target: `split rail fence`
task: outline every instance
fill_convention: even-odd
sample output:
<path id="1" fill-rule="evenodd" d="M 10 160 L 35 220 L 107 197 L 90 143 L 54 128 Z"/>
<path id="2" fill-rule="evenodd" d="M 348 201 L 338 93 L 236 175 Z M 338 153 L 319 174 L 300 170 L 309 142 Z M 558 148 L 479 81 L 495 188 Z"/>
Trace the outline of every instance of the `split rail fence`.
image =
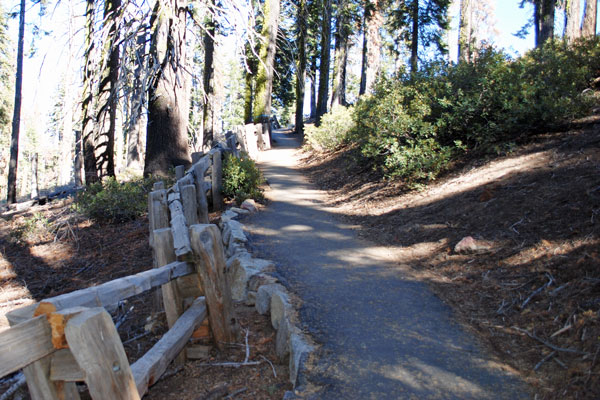
<path id="1" fill-rule="evenodd" d="M 22 368 L 32 399 L 37 400 L 80 399 L 76 382 L 85 382 L 93 399 L 140 399 L 163 374 L 171 362 L 180 363 L 185 360 L 185 349 L 191 336 L 207 317 L 217 348 L 235 341 L 237 333 L 230 288 L 225 273 L 225 258 L 221 233 L 217 226 L 208 223 L 209 198 L 215 210 L 221 210 L 222 158 L 224 150 L 237 154 L 235 136 L 229 136 L 227 145 L 215 148 L 198 159 L 186 173 L 182 167 L 176 168 L 177 182 L 167 190 L 159 181 L 149 195 L 150 243 L 153 251 L 154 269 L 55 297 L 15 310 L 6 315 L 12 327 L 0 333 L 0 378 Z M 137 361 L 130 366 L 113 320 L 107 310 L 115 309 L 121 301 L 160 286 L 169 329 L 155 345 Z"/>

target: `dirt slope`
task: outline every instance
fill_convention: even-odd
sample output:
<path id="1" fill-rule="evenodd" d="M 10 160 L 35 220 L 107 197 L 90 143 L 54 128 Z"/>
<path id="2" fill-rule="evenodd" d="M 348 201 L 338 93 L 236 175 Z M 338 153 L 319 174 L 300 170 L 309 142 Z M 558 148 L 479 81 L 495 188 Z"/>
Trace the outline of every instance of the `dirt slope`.
<path id="1" fill-rule="evenodd" d="M 484 343 L 503 361 L 514 367 L 535 389 L 540 398 L 600 398 L 600 126 L 596 117 L 580 122 L 581 129 L 537 136 L 533 142 L 518 148 L 512 154 L 483 162 L 474 162 L 434 183 L 421 192 L 406 192 L 400 182 L 381 181 L 377 174 L 354 163 L 350 151 L 340 151 L 324 155 L 306 155 L 304 169 L 316 184 L 330 192 L 329 203 L 347 222 L 354 224 L 361 235 L 382 244 L 399 248 L 398 263 L 410 266 L 417 278 L 426 280 L 443 301 L 452 306 L 462 323 L 482 338 Z M 492 249 L 479 254 L 457 254 L 453 248 L 465 235 L 488 241 Z"/>

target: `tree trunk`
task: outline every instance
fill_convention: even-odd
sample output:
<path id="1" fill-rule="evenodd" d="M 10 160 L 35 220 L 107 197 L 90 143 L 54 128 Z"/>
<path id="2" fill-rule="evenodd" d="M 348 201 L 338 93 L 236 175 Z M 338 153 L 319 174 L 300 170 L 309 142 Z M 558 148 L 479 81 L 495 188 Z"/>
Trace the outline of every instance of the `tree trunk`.
<path id="1" fill-rule="evenodd" d="M 581 36 L 581 31 L 580 6 L 581 0 L 569 0 L 567 4 L 566 17 L 567 22 L 566 23 L 565 35 L 569 43 L 573 43 L 575 40 Z"/>
<path id="2" fill-rule="evenodd" d="M 363 17 L 363 40 L 361 64 L 361 76 L 359 90 L 359 96 L 366 94 L 367 70 L 368 67 L 367 62 L 368 58 L 367 56 L 368 50 L 367 27 L 367 13 L 365 9 L 365 14 Z"/>
<path id="3" fill-rule="evenodd" d="M 65 68 L 65 80 L 64 87 L 65 93 L 63 105 L 63 125 L 62 136 L 60 146 L 60 151 L 61 155 L 60 166 L 59 185 L 68 185 L 71 180 L 71 174 L 73 167 L 73 96 L 72 67 L 73 53 L 73 21 L 74 17 L 73 12 L 73 4 L 69 2 L 69 24 L 68 28 L 69 32 L 68 55 L 67 64 Z"/>
<path id="4" fill-rule="evenodd" d="M 118 42 L 117 14 L 121 4 L 121 0 L 105 0 L 104 23 L 108 27 L 108 37 L 104 45 L 102 60 L 107 58 L 106 66 L 102 72 L 98 90 L 98 101 L 99 107 L 96 120 L 97 122 L 97 130 L 96 139 L 99 143 L 96 146 L 97 167 L 101 177 L 108 176 L 115 177 L 115 163 L 114 159 L 115 147 L 115 142 L 116 120 L 118 101 L 118 84 L 120 57 Z"/>
<path id="5" fill-rule="evenodd" d="M 317 104 L 316 125 L 320 124 L 321 117 L 327 112 L 329 81 L 330 54 L 331 32 L 331 12 L 332 8 L 331 4 L 331 0 L 324 0 L 321 46 L 321 58 L 319 72 L 319 84 Z"/>
<path id="6" fill-rule="evenodd" d="M 461 0 L 460 3 L 459 38 L 458 47 L 459 61 L 466 62 L 472 62 L 472 34 L 473 30 L 472 23 L 472 0 Z"/>
<path id="7" fill-rule="evenodd" d="M 412 5 L 412 21 L 411 44 L 411 58 L 410 56 L 411 73 L 417 72 L 418 68 L 418 55 L 419 33 L 419 3 L 417 0 L 413 0 Z"/>
<path id="8" fill-rule="evenodd" d="M 82 149 L 82 136 L 80 130 L 75 130 L 75 146 L 74 169 L 74 177 L 75 185 L 78 187 L 83 185 L 83 178 L 81 172 L 83 166 L 82 160 L 83 156 Z"/>
<path id="9" fill-rule="evenodd" d="M 93 95 L 92 91 L 93 85 L 92 79 L 94 66 L 94 62 L 92 58 L 94 43 L 93 39 L 94 33 L 94 10 L 95 4 L 94 0 L 87 0 L 86 6 L 85 46 L 83 80 L 82 107 L 82 132 L 84 163 L 84 172 L 86 186 L 99 181 L 95 152 L 94 124 L 93 123 Z"/>
<path id="10" fill-rule="evenodd" d="M 334 74 L 333 78 L 332 99 L 332 108 L 334 104 L 346 105 L 346 69 L 348 57 L 349 43 L 349 39 L 350 33 L 348 27 L 349 20 L 348 13 L 348 0 L 340 0 L 338 7 L 338 13 L 336 21 L 335 48 Z"/>
<path id="11" fill-rule="evenodd" d="M 541 0 L 541 24 L 540 37 L 541 41 L 540 45 L 542 45 L 548 40 L 553 38 L 554 34 L 554 24 L 555 10 L 556 0 Z"/>
<path id="12" fill-rule="evenodd" d="M 200 145 L 202 150 L 210 146 L 214 139 L 214 126 L 215 122 L 214 105 L 215 100 L 214 91 L 214 64 L 215 44 L 214 39 L 216 32 L 216 23 L 210 14 L 205 21 L 205 30 L 203 35 L 204 51 L 203 89 L 204 93 L 203 117 L 203 136 Z M 210 3 L 214 5 L 215 2 Z"/>
<path id="13" fill-rule="evenodd" d="M 381 12 L 380 0 L 370 0 L 370 12 L 368 16 L 366 29 L 368 42 L 367 49 L 367 54 L 366 85 L 365 90 L 367 93 L 371 92 L 375 82 L 381 66 L 381 43 L 380 30 L 383 24 L 383 19 Z"/>
<path id="14" fill-rule="evenodd" d="M 581 34 L 584 37 L 588 37 L 596 35 L 597 23 L 597 0 L 586 0 L 586 7 L 584 12 L 583 23 Z"/>
<path id="15" fill-rule="evenodd" d="M 17 184 L 18 151 L 20 128 L 22 92 L 23 72 L 24 37 L 26 4 L 25 0 L 21 0 L 20 5 L 19 31 L 18 36 L 17 66 L 15 86 L 15 94 L 11 141 L 9 171 L 7 185 L 7 204 L 16 203 L 17 199 L 16 182 Z"/>
<path id="16" fill-rule="evenodd" d="M 136 51 L 141 54 L 135 59 L 139 60 L 136 66 L 133 82 L 132 95 L 129 102 L 129 128 L 127 132 L 127 167 L 136 170 L 141 170 L 143 167 L 143 154 L 142 156 L 143 145 L 142 140 L 143 136 L 142 132 L 144 127 L 145 118 L 142 111 L 145 103 L 146 95 L 142 89 L 142 75 L 144 70 L 143 59 L 141 55 L 146 53 L 146 34 L 144 29 L 137 37 L 136 42 Z"/>
<path id="17" fill-rule="evenodd" d="M 534 25 L 535 41 L 536 47 L 540 47 L 542 42 L 541 41 L 541 6 L 540 2 L 545 0 L 534 0 Z"/>
<path id="18" fill-rule="evenodd" d="M 311 83 L 310 88 L 310 119 L 315 121 L 317 113 L 316 97 L 317 93 L 316 86 L 316 75 L 317 71 L 316 62 L 316 58 L 313 58 L 311 63 L 310 74 L 309 78 Z"/>
<path id="19" fill-rule="evenodd" d="M 300 135 L 303 139 L 304 133 L 304 122 L 303 115 L 305 91 L 306 65 L 307 64 L 306 55 L 306 0 L 300 0 L 297 11 L 297 22 L 299 31 L 298 36 L 298 61 L 296 79 L 296 98 L 295 121 L 295 133 Z"/>
<path id="20" fill-rule="evenodd" d="M 253 114 L 255 123 L 266 123 L 270 117 L 271 111 L 271 99 L 273 83 L 273 76 L 276 47 L 276 42 L 280 9 L 280 4 L 279 0 L 266 0 L 264 4 L 263 14 L 264 14 L 263 28 L 261 34 L 266 43 L 261 46 L 259 57 L 261 61 L 258 65 L 258 71 L 256 79 L 255 104 Z"/>
<path id="21" fill-rule="evenodd" d="M 191 164 L 191 157 L 189 153 L 187 135 L 187 128 L 189 113 L 189 80 L 187 76 L 186 61 L 187 61 L 185 40 L 187 9 L 185 2 L 176 0 L 158 0 L 155 6 L 151 20 L 153 35 L 150 54 L 154 63 L 158 63 L 159 69 L 150 86 L 148 100 L 149 104 L 148 113 L 146 152 L 144 175 L 156 175 L 163 176 L 167 175 L 169 168 L 179 165 L 184 165 L 187 169 Z"/>

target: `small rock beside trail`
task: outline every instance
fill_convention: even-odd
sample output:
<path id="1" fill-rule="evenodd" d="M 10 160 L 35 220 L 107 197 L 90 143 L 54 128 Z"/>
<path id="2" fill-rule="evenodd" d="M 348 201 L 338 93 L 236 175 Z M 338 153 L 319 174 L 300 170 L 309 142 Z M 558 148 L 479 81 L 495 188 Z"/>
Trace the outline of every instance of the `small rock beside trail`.
<path id="1" fill-rule="evenodd" d="M 247 199 L 241 204 L 240 208 L 246 210 L 250 211 L 249 212 L 253 213 L 258 211 L 258 208 L 256 202 L 252 199 Z"/>
<path id="2" fill-rule="evenodd" d="M 478 253 L 483 253 L 491 251 L 493 247 L 492 243 L 488 241 L 476 239 L 471 236 L 466 236 L 458 242 L 454 248 L 455 253 L 469 254 Z"/>

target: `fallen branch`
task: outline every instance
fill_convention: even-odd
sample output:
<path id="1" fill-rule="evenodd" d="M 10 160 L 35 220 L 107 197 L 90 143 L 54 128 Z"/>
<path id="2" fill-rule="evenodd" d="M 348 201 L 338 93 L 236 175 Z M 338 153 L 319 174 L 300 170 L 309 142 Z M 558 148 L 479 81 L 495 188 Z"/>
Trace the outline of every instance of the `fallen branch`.
<path id="1" fill-rule="evenodd" d="M 537 371 L 542 365 L 556 354 L 556 351 L 552 351 L 551 353 L 546 356 L 539 362 L 538 362 L 534 368 L 534 371 Z"/>
<path id="2" fill-rule="evenodd" d="M 534 334 L 524 329 L 519 328 L 515 326 L 511 328 L 519 332 L 524 333 L 533 339 L 539 342 L 553 350 L 560 352 L 582 355 L 588 355 L 591 353 L 584 352 L 579 350 L 568 348 L 562 348 L 554 345 L 540 338 Z"/>
<path id="3" fill-rule="evenodd" d="M 9 389 L 0 396 L 0 400 L 8 400 L 10 396 L 11 396 L 25 384 L 26 382 L 25 376 L 21 373 L 18 378 L 17 381 L 10 386 Z"/>
<path id="4" fill-rule="evenodd" d="M 265 356 L 261 355 L 261 356 L 271 367 L 275 378 L 276 376 L 277 378 L 277 375 L 274 367 L 271 361 L 266 358 Z"/>
<path id="5" fill-rule="evenodd" d="M 525 307 L 530 301 L 533 297 L 540 293 L 548 287 L 554 282 L 551 276 L 547 274 L 548 279 L 549 279 L 547 283 L 534 291 L 522 304 L 520 308 L 524 310 Z"/>
<path id="6" fill-rule="evenodd" d="M 230 399 L 248 390 L 247 389 L 246 387 L 239 389 L 235 391 L 224 397 L 224 399 Z"/>

